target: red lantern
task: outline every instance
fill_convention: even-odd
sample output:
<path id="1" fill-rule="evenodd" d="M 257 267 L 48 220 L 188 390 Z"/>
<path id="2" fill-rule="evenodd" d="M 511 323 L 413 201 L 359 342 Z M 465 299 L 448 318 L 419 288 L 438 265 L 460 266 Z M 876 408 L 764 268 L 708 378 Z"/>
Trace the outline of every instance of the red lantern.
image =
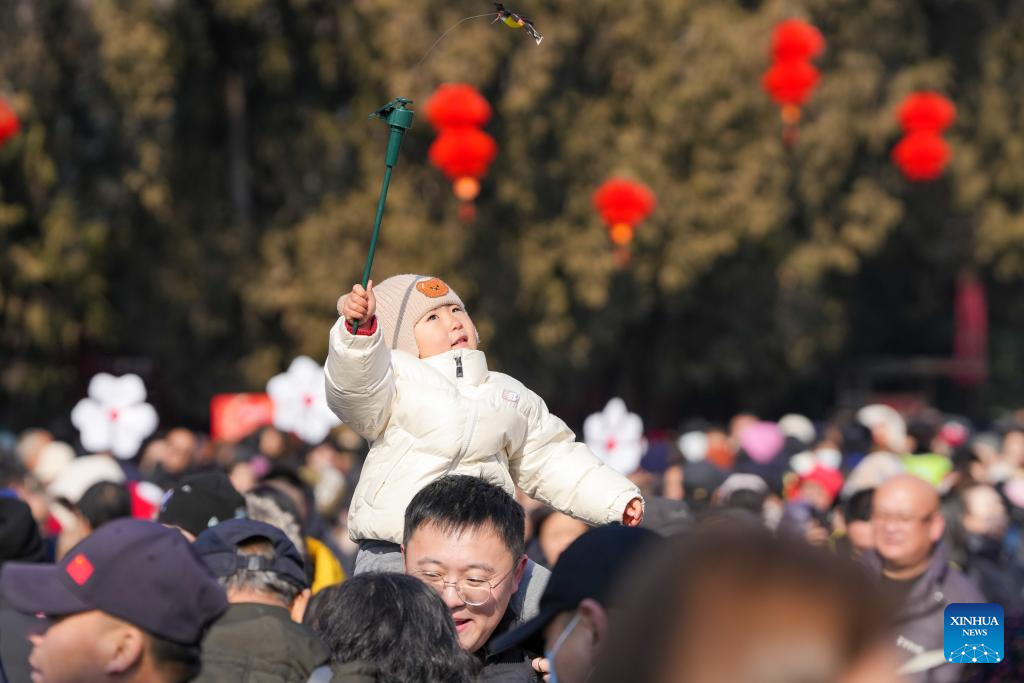
<path id="1" fill-rule="evenodd" d="M 631 242 L 637 225 L 647 217 L 654 209 L 656 202 L 653 192 L 643 184 L 619 178 L 614 178 L 607 181 L 596 190 L 592 198 L 593 204 L 608 227 L 610 239 L 617 245 L 624 248 Z"/>
<path id="2" fill-rule="evenodd" d="M 956 108 L 950 100 L 935 92 L 918 92 L 911 94 L 904 99 L 897 111 L 897 117 L 903 130 L 907 132 L 927 131 L 940 133 L 950 126 L 956 118 Z"/>
<path id="3" fill-rule="evenodd" d="M 778 23 L 773 33 L 772 46 L 773 64 L 762 77 L 762 87 L 780 107 L 784 125 L 783 140 L 786 145 L 792 145 L 798 136 L 796 126 L 801 116 L 800 108 L 805 103 L 820 80 L 820 73 L 810 60 L 819 57 L 825 50 L 825 40 L 817 28 L 800 19 L 790 19 Z"/>
<path id="4" fill-rule="evenodd" d="M 6 143 L 6 141 L 18 133 L 20 126 L 19 121 L 15 113 L 10 107 L 5 100 L 0 99 L 0 146 Z"/>
<path id="5" fill-rule="evenodd" d="M 497 154 L 497 144 L 491 136 L 477 128 L 462 127 L 444 129 L 429 149 L 428 154 L 430 161 L 443 172 L 453 183 L 453 190 L 462 201 L 472 201 L 479 191 L 479 178 L 484 176 Z"/>
<path id="6" fill-rule="evenodd" d="M 432 126 L 439 131 L 452 127 L 480 127 L 487 123 L 491 117 L 491 107 L 484 97 L 474 88 L 466 83 L 442 84 L 427 101 L 425 105 L 425 113 Z"/>
<path id="7" fill-rule="evenodd" d="M 776 27 L 773 35 L 772 48 L 772 54 L 776 62 L 805 61 L 819 57 L 824 52 L 825 44 L 823 36 L 817 28 L 803 20 L 797 19 L 791 19 L 780 22 Z"/>
<path id="8" fill-rule="evenodd" d="M 790 105 L 798 107 L 803 105 L 820 80 L 820 74 L 817 68 L 805 61 L 776 62 L 764 75 L 762 83 L 764 88 L 777 104 L 784 107 Z"/>
<path id="9" fill-rule="evenodd" d="M 905 177 L 912 181 L 930 181 L 939 177 L 948 163 L 951 156 L 949 146 L 936 132 L 924 130 L 910 133 L 899 142 L 892 151 L 892 158 Z"/>
<path id="10" fill-rule="evenodd" d="M 897 109 L 896 115 L 906 135 L 893 149 L 892 158 L 907 179 L 913 181 L 930 181 L 939 177 L 950 160 L 951 154 L 949 146 L 939 135 L 952 124 L 956 116 L 955 107 L 951 101 L 936 92 L 916 92 L 907 96 Z"/>

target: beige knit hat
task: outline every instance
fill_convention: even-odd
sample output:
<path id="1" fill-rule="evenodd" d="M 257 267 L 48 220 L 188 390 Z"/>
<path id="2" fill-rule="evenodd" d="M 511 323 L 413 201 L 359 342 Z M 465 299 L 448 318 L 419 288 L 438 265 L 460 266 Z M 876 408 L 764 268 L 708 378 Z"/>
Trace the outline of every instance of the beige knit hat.
<path id="1" fill-rule="evenodd" d="M 428 312 L 439 307 L 449 305 L 457 305 L 465 309 L 462 299 L 445 283 L 437 277 L 409 274 L 403 274 L 389 277 L 373 287 L 377 308 L 376 313 L 385 342 L 391 348 L 407 352 L 415 356 L 419 354 L 413 331 L 414 325 Z"/>

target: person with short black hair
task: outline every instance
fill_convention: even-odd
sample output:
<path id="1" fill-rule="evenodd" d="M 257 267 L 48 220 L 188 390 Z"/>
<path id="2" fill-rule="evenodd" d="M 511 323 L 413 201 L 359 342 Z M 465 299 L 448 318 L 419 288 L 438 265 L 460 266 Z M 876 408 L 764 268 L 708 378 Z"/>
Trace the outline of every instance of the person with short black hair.
<path id="1" fill-rule="evenodd" d="M 104 524 L 116 519 L 132 517 L 131 497 L 127 487 L 120 483 L 102 481 L 92 485 L 81 497 L 76 507 L 82 519 L 87 523 L 89 532 L 94 531 Z"/>
<path id="2" fill-rule="evenodd" d="M 353 577 L 342 584 L 329 587 L 314 597 L 306 621 L 331 650 L 331 683 L 371 680 L 392 683 L 468 683 L 475 676 L 479 663 L 461 648 L 449 611 L 437 594 L 421 581 L 399 574 L 370 573 Z"/>
<path id="3" fill-rule="evenodd" d="M 52 683 L 76 682 L 179 683 L 192 680 L 200 669 L 200 644 L 208 626 L 228 607 L 224 592 L 180 533 L 156 523 L 130 519 L 120 519 L 107 523 L 70 550 L 58 565 L 6 563 L 0 575 L 0 589 L 11 606 L 27 614 L 40 613 L 57 618 L 44 634 L 31 636 L 33 650 L 28 662 L 35 671 L 34 679 Z"/>
<path id="4" fill-rule="evenodd" d="M 489 525 L 493 527 L 514 557 L 518 557 L 525 553 L 525 513 L 522 507 L 501 488 L 487 482 L 465 475 L 451 475 L 436 480 L 413 498 L 405 512 L 403 545 L 407 545 L 416 530 L 426 525 L 433 525 L 443 532 L 459 532 L 471 528 Z"/>
<path id="5" fill-rule="evenodd" d="M 252 681 L 252 676 L 264 676 L 260 680 L 305 683 L 313 671 L 327 660 L 328 651 L 318 637 L 302 623 L 310 591 L 302 559 L 294 545 L 280 529 L 254 520 L 235 519 L 223 522 L 201 533 L 195 541 L 194 548 L 225 589 L 231 606 L 213 626 L 204 643 L 202 673 L 196 682 L 224 683 Z"/>
<path id="6" fill-rule="evenodd" d="M 462 648 L 477 655 L 483 664 L 483 681 L 530 681 L 536 679 L 530 663 L 533 654 L 518 648 L 499 652 L 489 647 L 491 640 L 520 623 L 525 594 L 513 599 L 527 572 L 525 549 L 525 515 L 521 506 L 500 487 L 468 475 L 450 475 L 433 481 L 415 495 L 406 510 L 402 550 L 406 573 L 419 579 L 436 590 L 449 608 Z M 529 582 L 532 588 L 542 591 L 546 578 Z"/>

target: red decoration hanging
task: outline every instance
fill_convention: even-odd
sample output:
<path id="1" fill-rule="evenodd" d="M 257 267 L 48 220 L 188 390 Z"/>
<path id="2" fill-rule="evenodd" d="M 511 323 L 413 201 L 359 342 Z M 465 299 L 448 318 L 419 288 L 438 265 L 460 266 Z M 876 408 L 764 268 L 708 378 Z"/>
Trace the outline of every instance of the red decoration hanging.
<path id="1" fill-rule="evenodd" d="M 620 178 L 611 178 L 604 183 L 593 193 L 592 202 L 606 224 L 610 240 L 617 246 L 616 259 L 620 266 L 629 262 L 628 247 L 634 236 L 637 225 L 650 215 L 656 204 L 655 196 L 647 186 L 637 182 Z"/>
<path id="2" fill-rule="evenodd" d="M 463 177 L 479 178 L 485 175 L 497 152 L 497 144 L 491 136 L 480 130 L 473 128 L 450 128 L 442 131 L 428 151 L 431 162 L 441 170 L 453 181 Z"/>
<path id="3" fill-rule="evenodd" d="M 796 126 L 801 117 L 801 108 L 806 102 L 820 81 L 820 71 L 810 62 L 824 53 L 825 41 L 819 30 L 807 22 L 799 19 L 789 19 L 778 23 L 773 33 L 771 52 L 774 62 L 762 77 L 762 87 L 779 107 L 784 126 L 783 141 L 787 146 L 795 143 L 797 136 Z"/>
<path id="4" fill-rule="evenodd" d="M 941 136 L 942 132 L 952 124 L 956 115 L 955 107 L 952 102 L 938 93 L 930 92 L 917 92 L 907 96 L 897 109 L 896 115 L 906 136 L 892 149 L 892 158 L 907 180 L 918 182 L 934 180 L 941 176 L 951 157 L 950 146 Z"/>
<path id="5" fill-rule="evenodd" d="M 940 133 L 953 124 L 956 117 L 956 108 L 950 100 L 935 92 L 916 92 L 906 97 L 900 105 L 897 111 L 897 117 L 904 132 L 930 131 Z"/>
<path id="6" fill-rule="evenodd" d="M 942 173 L 949 161 L 951 156 L 949 146 L 937 133 L 930 131 L 921 131 L 911 133 L 902 139 L 895 147 L 892 152 L 892 158 L 903 174 L 909 181 L 929 181 L 937 179 Z"/>
<path id="7" fill-rule="evenodd" d="M 773 57 L 776 62 L 803 61 L 819 57 L 825 51 L 825 40 L 817 28 L 805 21 L 798 19 L 788 19 L 777 24 L 773 35 L 772 48 Z"/>
<path id="8" fill-rule="evenodd" d="M 20 128 L 20 123 L 15 113 L 4 99 L 0 99 L 0 146 L 2 146 L 12 137 L 17 134 Z"/>
<path id="9" fill-rule="evenodd" d="M 490 119 L 492 111 L 489 104 L 476 89 L 465 83 L 442 84 L 428 100 L 425 105 L 426 117 L 439 134 L 427 153 L 430 161 L 441 170 L 452 182 L 453 192 L 460 201 L 459 216 L 463 222 L 471 222 L 475 216 L 475 207 L 471 204 L 480 192 L 480 180 L 486 173 L 497 154 L 497 145 L 493 138 L 479 128 Z"/>
<path id="10" fill-rule="evenodd" d="M 792 105 L 799 107 L 804 104 L 820 80 L 820 74 L 817 68 L 805 61 L 776 62 L 763 76 L 763 87 L 777 104 L 781 106 Z"/>
<path id="11" fill-rule="evenodd" d="M 988 341 L 988 326 L 986 297 L 984 286 L 972 272 L 961 272 L 957 283 L 954 306 L 955 325 L 954 348 L 954 357 L 963 365 L 954 375 L 954 380 L 962 386 L 970 386 L 982 383 L 987 377 Z"/>
<path id="12" fill-rule="evenodd" d="M 429 122 L 436 130 L 441 131 L 451 127 L 481 127 L 490 120 L 492 111 L 488 101 L 474 88 L 466 83 L 442 84 L 427 101 L 425 105 L 425 112 Z"/>
<path id="13" fill-rule="evenodd" d="M 610 225 L 625 223 L 635 226 L 649 215 L 655 206 L 656 201 L 652 192 L 645 185 L 629 180 L 618 178 L 612 178 L 601 185 L 593 195 L 593 202 L 604 221 Z"/>

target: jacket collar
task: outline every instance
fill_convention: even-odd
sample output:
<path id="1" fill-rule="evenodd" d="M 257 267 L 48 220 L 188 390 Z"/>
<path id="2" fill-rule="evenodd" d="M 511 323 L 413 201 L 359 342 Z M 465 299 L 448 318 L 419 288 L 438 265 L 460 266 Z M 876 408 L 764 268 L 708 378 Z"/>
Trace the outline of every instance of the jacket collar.
<path id="1" fill-rule="evenodd" d="M 511 646 L 501 650 L 495 650 L 494 645 L 500 638 L 516 628 L 520 622 L 519 616 L 510 602 L 500 622 L 485 645 L 477 653 L 478 657 L 485 663 L 509 663 L 526 661 L 530 659 L 524 648 L 520 646 Z"/>
<path id="2" fill-rule="evenodd" d="M 485 355 L 481 350 L 461 349 L 453 349 L 453 350 L 423 359 L 421 360 L 430 366 L 456 385 L 466 384 L 476 386 L 482 383 L 488 374 L 488 368 Z M 457 376 L 461 366 L 462 376 Z"/>
<path id="3" fill-rule="evenodd" d="M 914 585 L 907 597 L 905 603 L 898 609 L 900 621 L 908 620 L 942 607 L 945 599 L 943 588 L 946 576 L 949 570 L 949 553 L 945 540 L 940 540 L 933 547 L 929 563 L 925 571 L 915 580 Z M 867 563 L 881 573 L 882 569 L 882 562 L 880 556 L 875 552 L 866 557 Z"/>

